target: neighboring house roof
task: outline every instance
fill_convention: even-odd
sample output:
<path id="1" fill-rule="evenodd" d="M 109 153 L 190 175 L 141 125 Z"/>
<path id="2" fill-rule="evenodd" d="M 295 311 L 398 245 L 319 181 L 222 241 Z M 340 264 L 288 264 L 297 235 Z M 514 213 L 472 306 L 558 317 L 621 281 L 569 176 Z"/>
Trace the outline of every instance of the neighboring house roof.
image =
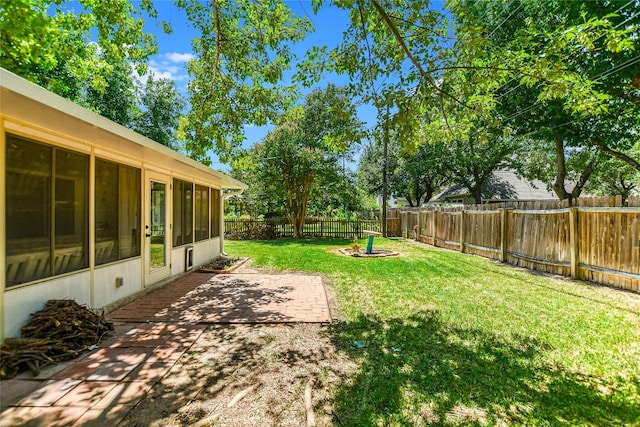
<path id="1" fill-rule="evenodd" d="M 403 206 L 408 206 L 409 204 L 406 198 L 402 197 L 397 197 L 397 198 L 391 195 L 390 195 L 387 200 L 387 206 L 393 208 Z M 377 195 L 379 196 L 376 196 L 376 202 L 377 206 L 382 207 L 382 200 L 383 200 L 381 195 Z"/>
<path id="2" fill-rule="evenodd" d="M 556 200 L 557 196 L 552 192 L 548 190 L 546 184 L 539 180 L 529 181 L 519 177 L 511 170 L 499 170 L 494 172 L 488 181 L 483 186 L 482 193 L 483 201 L 522 200 Z M 458 184 L 447 189 L 433 199 L 437 201 L 442 201 L 455 198 L 473 197 L 467 188 Z"/>
<path id="3" fill-rule="evenodd" d="M 24 79 L 0 67 L 0 111 L 4 112 L 10 110 L 13 117 L 20 118 L 27 118 L 37 116 L 39 124 L 52 130 L 57 131 L 72 129 L 74 133 L 93 132 L 93 140 L 97 142 L 107 138 L 102 132 L 110 133 L 134 143 L 142 149 L 155 151 L 192 170 L 196 170 L 218 179 L 222 188 L 242 191 L 248 188 L 246 184 L 202 164 L 127 128 L 74 103 Z M 64 113 L 65 117 L 61 115 L 50 115 L 51 108 Z"/>

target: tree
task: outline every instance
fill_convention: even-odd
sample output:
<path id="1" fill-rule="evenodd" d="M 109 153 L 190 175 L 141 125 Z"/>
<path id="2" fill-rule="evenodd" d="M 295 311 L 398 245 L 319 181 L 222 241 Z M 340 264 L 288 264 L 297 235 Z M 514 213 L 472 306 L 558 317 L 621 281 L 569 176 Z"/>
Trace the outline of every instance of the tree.
<path id="1" fill-rule="evenodd" d="M 334 72 L 347 75 L 350 81 L 348 88 L 352 96 L 364 103 L 371 103 L 380 111 L 392 108 L 392 116 L 388 121 L 400 141 L 410 140 L 420 127 L 419 121 L 425 104 L 430 105 L 434 94 L 443 97 L 454 97 L 437 82 L 439 73 L 431 70 L 439 69 L 452 58 L 452 53 L 445 45 L 448 21 L 442 11 L 431 9 L 421 0 L 410 0 L 399 2 L 372 0 L 333 1 L 313 0 L 313 6 L 316 12 L 325 2 L 349 12 L 350 24 L 344 31 L 341 44 L 333 48 L 322 46 L 313 47 L 300 65 L 297 79 L 304 84 L 309 85 L 319 81 L 325 72 Z"/>
<path id="2" fill-rule="evenodd" d="M 597 195 L 606 196 L 622 196 L 623 202 L 630 196 L 639 192 L 640 188 L 640 172 L 626 162 L 614 157 L 610 157 L 602 162 L 594 173 L 594 179 L 585 185 L 585 190 Z M 634 148 L 625 154 L 631 158 L 640 159 L 640 142 L 637 142 Z"/>
<path id="3" fill-rule="evenodd" d="M 339 165 L 340 161 L 339 159 L 337 167 L 333 170 L 334 174 L 327 176 L 322 176 L 316 181 L 313 195 L 309 201 L 307 211 L 308 215 L 347 219 L 359 212 L 365 211 L 372 207 L 371 203 L 367 203 L 367 197 L 358 189 L 355 173 Z"/>
<path id="4" fill-rule="evenodd" d="M 113 64 L 113 71 L 105 77 L 105 81 L 106 85 L 101 89 L 97 89 L 89 85 L 86 90 L 86 95 L 79 99 L 80 103 L 107 118 L 126 127 L 131 127 L 134 119 L 138 113 L 138 100 L 135 85 L 132 74 L 132 69 L 128 63 L 115 62 L 103 58 L 104 61 Z"/>
<path id="5" fill-rule="evenodd" d="M 322 182 L 324 191 L 331 191 L 330 184 L 335 188 L 342 183 L 340 162 L 341 154 L 347 152 L 362 136 L 362 124 L 356 117 L 356 111 L 345 91 L 332 84 L 323 89 L 316 89 L 307 96 L 301 108 L 293 109 L 284 117 L 280 125 L 253 148 L 252 153 L 257 162 L 256 173 L 268 193 L 277 200 L 282 200 L 296 237 L 302 237 L 308 204 L 319 189 L 318 183 Z"/>
<path id="6" fill-rule="evenodd" d="M 511 138 L 506 138 L 494 134 L 493 138 L 483 140 L 484 133 L 476 134 L 470 132 L 467 137 L 454 140 L 449 146 L 448 165 L 452 182 L 460 184 L 467 188 L 473 196 L 476 204 L 482 203 L 482 190 L 495 171 L 507 165 L 517 148 L 517 143 Z"/>
<path id="7" fill-rule="evenodd" d="M 593 151 L 591 146 L 637 166 L 640 162 L 623 154 L 632 135 L 638 135 L 638 106 L 640 82 L 636 49 L 638 42 L 638 2 L 529 0 L 497 1 L 453 0 L 447 3 L 452 19 L 420 0 L 397 2 L 382 0 L 333 0 L 331 4 L 350 11 L 350 26 L 343 32 L 343 42 L 334 49 L 313 47 L 298 77 L 304 83 L 314 82 L 326 71 L 342 72 L 350 76 L 352 93 L 380 108 L 388 104 L 394 111 L 393 123 L 401 141 L 411 143 L 413 136 L 424 124 L 423 115 L 433 116 L 431 109 L 440 110 L 440 118 L 430 117 L 429 121 L 445 129 L 439 136 L 442 141 L 491 140 L 494 128 L 504 128 L 503 137 L 513 134 L 524 140 L 534 131 L 537 138 L 554 141 L 550 152 L 567 154 L 573 150 Z M 554 187 L 561 198 L 572 197 L 579 193 L 581 184 L 568 189 L 567 159 L 558 155 L 554 165 L 557 170 Z M 600 157 L 596 154 L 584 162 L 578 178 L 585 183 Z M 611 120 L 622 113 L 622 117 L 634 116 L 627 128 Z M 326 1 L 314 0 L 316 10 Z M 472 123 L 490 123 L 485 129 Z M 563 114 L 549 114 L 555 107 Z"/>
<path id="8" fill-rule="evenodd" d="M 607 156 L 615 156 L 635 167 L 640 167 L 639 161 L 624 153 L 636 139 L 640 128 L 640 67 L 636 51 L 640 18 L 633 7 L 634 2 L 619 3 L 602 1 L 578 2 L 564 2 L 519 0 L 508 5 L 490 1 L 462 1 L 453 3 L 460 37 L 479 40 L 482 51 L 475 54 L 476 63 L 490 64 L 507 63 L 512 71 L 500 72 L 500 86 L 487 87 L 486 93 L 491 95 L 494 115 L 512 132 L 512 137 L 521 139 L 524 144 L 534 141 L 520 164 L 526 166 L 523 173 L 549 182 L 560 199 L 577 198 L 601 161 Z M 537 157 L 545 167 L 531 163 Z M 541 153 L 531 153 L 532 148 L 540 149 Z"/>
<path id="9" fill-rule="evenodd" d="M 140 96 L 140 111 L 133 121 L 133 129 L 138 132 L 159 143 L 175 150 L 179 149 L 179 145 L 176 133 L 178 129 L 180 119 L 186 106 L 186 103 L 182 96 L 177 92 L 175 82 L 168 79 L 163 79 L 155 80 L 150 76 L 147 80 Z"/>
<path id="10" fill-rule="evenodd" d="M 129 0 L 114 0 L 107 2 L 100 0 L 78 0 L 80 10 L 75 10 L 64 0 L 14 0 L 0 2 L 0 20 L 2 27 L 0 34 L 0 66 L 56 93 L 76 101 L 85 85 L 98 91 L 103 91 L 107 85 L 108 76 L 114 72 L 114 68 L 131 61 L 140 74 L 144 73 L 149 56 L 157 52 L 156 37 L 143 31 L 144 23 L 139 10 L 155 19 L 156 12 L 150 0 L 139 2 L 135 8 Z"/>
<path id="11" fill-rule="evenodd" d="M 243 127 L 249 124 L 262 125 L 276 120 L 298 99 L 294 86 L 283 84 L 283 73 L 290 68 L 294 57 L 289 45 L 302 39 L 311 27 L 308 19 L 294 16 L 284 1 L 276 0 L 252 1 L 232 1 L 216 0 L 206 3 L 195 0 L 176 0 L 177 5 L 185 9 L 189 22 L 201 31 L 201 36 L 193 41 L 193 48 L 196 58 L 187 63 L 191 80 L 188 86 L 191 108 L 181 126 L 181 132 L 184 136 L 186 150 L 193 158 L 206 163 L 208 150 L 212 149 L 222 157 L 223 161 L 229 159 L 229 154 L 239 147 L 244 138 Z"/>
<path id="12" fill-rule="evenodd" d="M 391 195 L 397 198 L 404 197 L 412 207 L 417 206 L 429 201 L 443 185 L 449 181 L 448 162 L 446 147 L 443 143 L 427 141 L 423 142 L 412 149 L 407 147 L 403 148 L 395 138 L 391 138 L 388 154 L 389 188 Z M 382 186 L 383 150 L 380 138 L 376 138 L 373 143 L 364 148 L 358 166 L 358 175 L 361 185 L 372 195 L 382 195 Z"/>

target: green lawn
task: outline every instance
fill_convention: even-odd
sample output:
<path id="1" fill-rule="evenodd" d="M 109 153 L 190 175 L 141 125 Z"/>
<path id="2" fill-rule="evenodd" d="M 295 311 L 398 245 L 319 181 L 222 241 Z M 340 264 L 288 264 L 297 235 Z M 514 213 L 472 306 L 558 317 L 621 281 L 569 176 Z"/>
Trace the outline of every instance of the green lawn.
<path id="1" fill-rule="evenodd" d="M 359 370 L 350 378 L 346 378 L 334 394 L 335 426 L 483 425 L 571 426 L 580 425 L 640 425 L 640 295 L 564 280 L 557 280 L 495 263 L 486 259 L 397 240 L 376 238 L 374 248 L 398 250 L 400 257 L 368 259 L 339 256 L 328 251 L 351 245 L 347 240 L 284 240 L 253 242 L 226 241 L 225 248 L 230 255 L 254 258 L 254 265 L 322 273 L 331 285 L 337 300 L 340 321 L 329 329 L 339 349 L 358 362 Z"/>

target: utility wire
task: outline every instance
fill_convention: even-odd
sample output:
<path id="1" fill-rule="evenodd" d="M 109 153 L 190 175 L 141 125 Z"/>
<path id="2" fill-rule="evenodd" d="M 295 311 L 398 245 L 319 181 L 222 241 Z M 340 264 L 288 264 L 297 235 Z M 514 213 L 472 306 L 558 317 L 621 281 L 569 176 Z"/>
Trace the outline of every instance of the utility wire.
<path id="1" fill-rule="evenodd" d="M 314 31 L 314 32 L 316 31 L 316 27 L 313 20 L 311 18 L 303 4 L 301 0 L 298 0 L 298 2 L 300 6 L 309 20 L 312 26 L 312 28 Z"/>
<path id="2" fill-rule="evenodd" d="M 594 82 L 615 73 L 623 69 L 633 65 L 640 60 L 640 57 L 635 57 L 621 64 L 619 64 L 610 69 L 605 71 L 594 77 Z M 517 111 L 506 119 L 504 120 L 508 121 L 530 111 L 542 103 L 542 101 L 538 101 L 532 105 L 521 110 Z M 616 29 L 627 21 L 636 17 L 640 12 L 639 12 L 616 25 L 613 29 Z M 520 83 L 519 85 L 511 89 L 497 98 L 495 99 L 499 99 L 521 86 L 524 84 Z M 617 13 L 630 4 L 634 2 L 634 0 L 632 0 L 621 7 L 617 9 L 614 13 Z M 569 59 L 575 57 L 575 53 L 566 58 Z M 604 34 L 593 40 L 596 41 L 605 35 Z"/>
<path id="3" fill-rule="evenodd" d="M 491 32 L 487 38 L 489 38 L 505 23 L 519 10 L 522 8 L 523 4 L 524 3 L 520 3 L 520 5 L 509 15 Z"/>
<path id="4" fill-rule="evenodd" d="M 523 84 L 521 83 L 511 89 L 495 98 L 498 100 L 512 92 L 514 90 L 522 86 Z M 616 25 L 613 29 L 616 29 L 630 20 L 635 18 L 639 14 L 637 13 Z M 613 14 L 617 14 L 623 9 L 624 9 L 636 0 L 631 0 L 616 10 Z M 565 61 L 569 60 L 575 57 L 579 52 L 574 52 L 565 59 Z M 594 43 L 603 37 L 605 34 L 600 35 L 600 36 L 593 40 Z M 505 85 L 507 85 L 516 78 L 514 77 L 508 81 Z"/>
<path id="5" fill-rule="evenodd" d="M 625 62 L 617 65 L 608 70 L 605 71 L 596 76 L 593 81 L 596 82 L 604 78 L 616 73 L 637 63 L 640 62 L 640 56 L 637 56 Z M 529 111 L 543 103 L 542 101 L 538 101 L 532 105 L 521 110 L 517 111 L 513 114 L 505 119 L 506 122 L 528 112 Z"/>

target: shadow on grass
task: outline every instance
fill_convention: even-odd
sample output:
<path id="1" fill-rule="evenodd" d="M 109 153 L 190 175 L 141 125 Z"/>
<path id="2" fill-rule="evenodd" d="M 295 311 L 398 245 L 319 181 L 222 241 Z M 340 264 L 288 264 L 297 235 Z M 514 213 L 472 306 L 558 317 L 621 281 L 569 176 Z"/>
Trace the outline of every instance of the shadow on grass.
<path id="1" fill-rule="evenodd" d="M 353 322 L 338 323 L 332 330 L 336 346 L 359 363 L 359 369 L 351 378 L 340 385 L 335 395 L 334 425 L 341 426 L 388 425 L 568 425 L 634 425 L 640 421 L 640 403 L 631 401 L 640 391 L 637 379 L 617 380 L 618 384 L 604 384 L 603 380 L 570 372 L 559 366 L 550 366 L 543 354 L 551 349 L 548 345 L 532 337 L 495 335 L 478 329 L 454 327 L 443 322 L 436 311 L 423 311 L 407 318 L 383 321 L 374 317 L 361 317 Z"/>

